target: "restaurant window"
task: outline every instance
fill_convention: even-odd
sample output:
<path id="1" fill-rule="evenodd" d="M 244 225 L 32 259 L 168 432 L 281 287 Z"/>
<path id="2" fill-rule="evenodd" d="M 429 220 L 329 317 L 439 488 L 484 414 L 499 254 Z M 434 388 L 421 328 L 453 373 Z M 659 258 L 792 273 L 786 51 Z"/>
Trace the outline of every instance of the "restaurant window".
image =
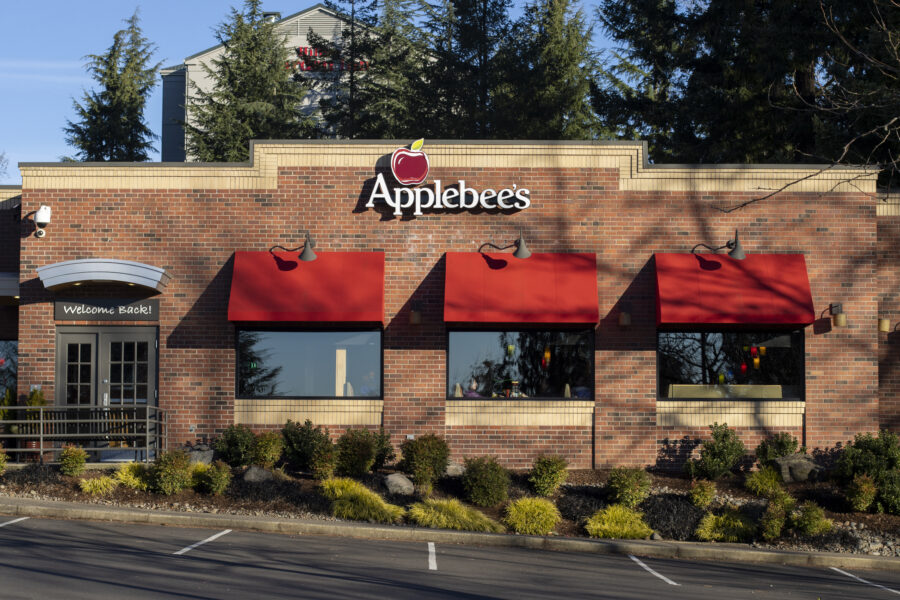
<path id="1" fill-rule="evenodd" d="M 17 348 L 18 344 L 16 340 L 0 340 L 0 398 L 3 398 L 7 390 L 11 390 L 12 397 L 15 398 L 17 375 L 18 355 Z"/>
<path id="2" fill-rule="evenodd" d="M 448 398 L 493 398 L 508 397 L 531 398 L 571 398 L 590 399 L 593 395 L 593 335 L 590 330 L 568 331 L 453 331 L 449 332 L 448 353 Z"/>
<path id="3" fill-rule="evenodd" d="M 805 374 L 804 355 L 804 334 L 802 330 L 784 332 L 658 332 L 658 371 L 659 397 L 667 399 L 684 398 L 746 398 L 803 399 Z"/>
<path id="4" fill-rule="evenodd" d="M 382 396 L 382 354 L 381 331 L 368 330 L 342 331 L 302 331 L 239 329 L 237 333 L 237 396 L 243 398 L 328 398 L 335 397 L 376 398 Z"/>

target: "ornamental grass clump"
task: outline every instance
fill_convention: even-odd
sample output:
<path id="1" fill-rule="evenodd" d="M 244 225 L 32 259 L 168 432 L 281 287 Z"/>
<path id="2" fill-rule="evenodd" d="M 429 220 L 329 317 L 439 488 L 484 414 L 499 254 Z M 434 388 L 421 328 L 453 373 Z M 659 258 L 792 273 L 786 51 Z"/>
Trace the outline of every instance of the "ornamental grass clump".
<path id="1" fill-rule="evenodd" d="M 4 447 L 0 443 L 0 475 L 3 475 L 6 471 L 8 459 L 8 456 L 6 452 Z"/>
<path id="2" fill-rule="evenodd" d="M 504 523 L 516 533 L 530 535 L 549 535 L 561 519 L 559 511 L 552 501 L 542 498 L 531 498 L 525 497 L 512 502 L 506 507 Z"/>
<path id="3" fill-rule="evenodd" d="M 550 456 L 540 455 L 534 460 L 531 471 L 528 478 L 535 492 L 541 496 L 547 497 L 556 493 L 561 486 L 565 483 L 568 474 L 567 470 L 568 464 L 566 460 L 559 456 Z"/>
<path id="4" fill-rule="evenodd" d="M 607 483 L 611 493 L 612 502 L 626 506 L 630 508 L 634 508 L 649 496 L 652 482 L 648 473 L 642 469 L 636 468 L 617 467 L 611 470 Z"/>
<path id="5" fill-rule="evenodd" d="M 781 505 L 777 503 L 770 502 L 760 520 L 760 532 L 763 538 L 767 541 L 773 541 L 781 536 L 787 521 L 787 514 Z"/>
<path id="6" fill-rule="evenodd" d="M 781 473 L 771 466 L 767 465 L 758 470 L 747 475 L 744 484 L 747 490 L 758 496 L 766 498 L 772 498 L 783 490 Z"/>
<path id="7" fill-rule="evenodd" d="M 84 471 L 88 455 L 84 449 L 76 445 L 65 445 L 60 454 L 59 461 L 61 473 L 68 476 L 80 476 Z"/>
<path id="8" fill-rule="evenodd" d="M 412 440 L 405 440 L 401 445 L 402 460 L 400 464 L 400 469 L 412 477 L 419 492 L 425 495 L 430 494 L 435 481 L 445 473 L 449 460 L 450 451 L 447 442 L 441 437 L 431 434 L 426 434 Z"/>
<path id="9" fill-rule="evenodd" d="M 381 523 L 393 523 L 401 521 L 406 513 L 402 507 L 387 503 L 377 494 L 355 480 L 344 478 L 332 478 L 322 482 L 321 489 L 324 496 L 332 502 L 332 513 L 336 517 L 345 519 Z"/>
<path id="10" fill-rule="evenodd" d="M 737 437 L 736 432 L 728 427 L 725 423 L 721 425 L 715 423 L 710 426 L 712 439 L 703 441 L 699 459 L 694 459 L 687 462 L 685 467 L 691 478 L 704 477 L 713 481 L 729 473 L 738 463 L 745 453 L 744 445 Z"/>
<path id="11" fill-rule="evenodd" d="M 692 482 L 689 492 L 689 497 L 693 505 L 699 508 L 704 509 L 708 508 L 715 499 L 717 491 L 715 483 L 708 480 L 696 480 Z"/>
<path id="12" fill-rule="evenodd" d="M 277 462 L 281 459 L 283 452 L 283 440 L 282 436 L 274 432 L 263 432 L 255 437 L 251 450 L 250 463 L 268 469 L 272 469 Z"/>
<path id="13" fill-rule="evenodd" d="M 118 486 L 118 481 L 114 478 L 110 476 L 103 476 L 99 477 L 86 479 L 83 478 L 78 481 L 81 491 L 91 496 L 102 496 L 110 493 Z"/>
<path id="14" fill-rule="evenodd" d="M 130 462 L 120 464 L 113 476 L 119 484 L 134 490 L 145 491 L 149 489 L 149 472 L 147 467 L 144 463 Z"/>
<path id="15" fill-rule="evenodd" d="M 377 448 L 375 436 L 369 431 L 365 429 L 348 429 L 338 440 L 336 446 L 337 458 L 336 462 L 338 474 L 353 477 L 362 477 L 371 471 L 376 460 Z"/>
<path id="16" fill-rule="evenodd" d="M 160 453 L 150 470 L 150 492 L 166 495 L 172 495 L 190 487 L 192 483 L 192 468 L 188 454 L 182 450 L 173 450 L 168 452 Z"/>
<path id="17" fill-rule="evenodd" d="M 432 499 L 425 499 L 424 501 L 411 505 L 408 514 L 410 521 L 423 527 L 493 533 L 502 533 L 505 527 L 491 519 L 476 509 L 465 506 L 459 501 L 455 499 L 440 500 Z"/>
<path id="18" fill-rule="evenodd" d="M 878 490 L 873 478 L 865 474 L 857 474 L 853 479 L 851 483 L 847 486 L 846 493 L 847 498 L 853 510 L 857 512 L 865 512 L 872 506 L 877 496 Z"/>
<path id="19" fill-rule="evenodd" d="M 799 534 L 814 536 L 829 532 L 832 528 L 833 522 L 825 517 L 824 510 L 812 501 L 805 501 L 797 508 L 792 512 L 790 516 L 792 526 Z"/>
<path id="20" fill-rule="evenodd" d="M 476 505 L 486 507 L 495 506 L 508 498 L 508 492 L 511 481 L 509 472 L 492 457 L 481 457 L 473 459 L 465 459 L 465 471 L 462 476 L 462 481 L 468 501 Z"/>
<path id="21" fill-rule="evenodd" d="M 596 538 L 631 539 L 643 539 L 648 537 L 652 534 L 652 530 L 643 520 L 642 513 L 620 504 L 613 504 L 595 513 L 586 523 L 585 528 L 589 535 Z"/>
<path id="22" fill-rule="evenodd" d="M 708 513 L 701 521 L 696 531 L 697 538 L 703 541 L 712 541 L 734 543 L 750 541 L 756 532 L 756 526 L 752 519 L 743 514 L 736 507 L 728 507 L 720 514 Z"/>

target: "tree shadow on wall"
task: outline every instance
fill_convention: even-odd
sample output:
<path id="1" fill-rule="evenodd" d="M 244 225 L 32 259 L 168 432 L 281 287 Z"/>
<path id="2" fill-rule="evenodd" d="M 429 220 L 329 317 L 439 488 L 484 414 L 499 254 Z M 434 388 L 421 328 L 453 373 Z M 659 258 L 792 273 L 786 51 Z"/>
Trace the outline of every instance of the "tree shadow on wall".
<path id="1" fill-rule="evenodd" d="M 597 331 L 596 350 L 655 351 L 657 346 L 656 337 L 656 293 L 655 264 L 652 258 L 644 264 L 606 315 L 602 316 Z M 631 324 L 625 327 L 619 324 L 620 313 L 629 313 L 631 317 Z"/>
<path id="2" fill-rule="evenodd" d="M 228 320 L 227 313 L 230 288 L 234 264 L 233 253 L 213 278 L 166 339 L 166 347 L 175 349 L 210 348 L 233 347 L 234 328 Z"/>
<path id="3" fill-rule="evenodd" d="M 655 464 L 655 468 L 661 471 L 672 472 L 679 472 L 683 470 L 684 466 L 691 457 L 694 451 L 701 443 L 700 438 L 692 438 L 685 436 L 677 440 L 672 440 L 665 438 L 659 442 L 659 447 L 657 453 L 657 459 Z"/>
<path id="4" fill-rule="evenodd" d="M 446 327 L 444 321 L 444 287 L 446 264 L 446 256 L 442 255 L 386 326 L 384 334 L 384 348 L 394 350 L 444 350 L 446 342 Z"/>

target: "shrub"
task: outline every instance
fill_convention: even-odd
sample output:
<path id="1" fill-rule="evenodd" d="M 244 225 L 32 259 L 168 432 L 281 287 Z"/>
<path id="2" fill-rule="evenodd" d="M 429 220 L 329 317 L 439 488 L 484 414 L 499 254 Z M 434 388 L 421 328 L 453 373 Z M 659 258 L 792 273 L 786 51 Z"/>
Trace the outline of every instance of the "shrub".
<path id="1" fill-rule="evenodd" d="M 507 499 L 511 479 L 508 471 L 503 467 L 492 457 L 481 457 L 473 459 L 465 459 L 465 471 L 462 476 L 462 483 L 469 501 L 476 505 L 485 507 L 494 506 Z"/>
<path id="2" fill-rule="evenodd" d="M 689 460 L 685 467 L 692 478 L 702 476 L 712 480 L 718 479 L 732 470 L 743 456 L 745 452 L 744 444 L 737 438 L 737 434 L 724 423 L 720 425 L 716 423 L 710 426 L 712 439 L 703 441 L 699 459 Z"/>
<path id="3" fill-rule="evenodd" d="M 691 539 L 705 511 L 693 505 L 684 495 L 666 493 L 664 494 L 654 494 L 641 503 L 638 508 L 643 514 L 644 521 L 652 530 L 657 532 L 665 538 L 683 541 Z"/>
<path id="4" fill-rule="evenodd" d="M 877 437 L 868 433 L 856 435 L 854 441 L 845 448 L 838 459 L 835 471 L 836 476 L 846 483 L 850 482 L 856 475 L 865 474 L 873 478 L 876 484 L 880 486 L 881 480 L 888 472 L 900 468 L 900 443 L 896 434 L 882 430 Z"/>
<path id="5" fill-rule="evenodd" d="M 529 498 L 525 497 L 512 502 L 506 507 L 505 522 L 515 533 L 531 535 L 549 535 L 560 520 L 561 516 L 556 506 L 549 500 L 542 498 Z"/>
<path id="6" fill-rule="evenodd" d="M 400 445 L 403 458 L 400 466 L 402 471 L 411 475 L 421 493 L 430 494 L 434 482 L 444 474 L 448 465 L 450 450 L 445 440 L 441 437 L 431 434 L 427 434 L 412 440 L 406 440 Z"/>
<path id="7" fill-rule="evenodd" d="M 788 432 L 780 432 L 771 438 L 762 441 L 757 447 L 755 451 L 755 455 L 761 466 L 770 465 L 778 458 L 791 455 L 798 451 L 799 443 L 797 439 Z"/>
<path id="8" fill-rule="evenodd" d="M 87 459 L 87 452 L 79 446 L 73 445 L 65 445 L 59 456 L 60 472 L 65 475 L 72 476 L 76 476 L 80 475 L 84 472 Z"/>
<path id="9" fill-rule="evenodd" d="M 758 496 L 769 498 L 774 497 L 777 493 L 783 489 L 781 476 L 779 472 L 772 467 L 767 465 L 758 470 L 747 475 L 744 484 L 748 490 Z"/>
<path id="10" fill-rule="evenodd" d="M 878 492 L 878 489 L 872 477 L 865 474 L 857 474 L 847 487 L 846 494 L 853 510 L 857 512 L 865 512 L 871 507 L 875 500 Z"/>
<path id="11" fill-rule="evenodd" d="M 832 520 L 825 518 L 824 510 L 812 501 L 805 501 L 798 508 L 791 513 L 791 518 L 792 526 L 800 533 L 806 535 L 819 535 L 831 531 L 832 527 Z"/>
<path id="12" fill-rule="evenodd" d="M 114 490 L 118 486 L 118 481 L 112 477 L 108 476 L 99 477 L 87 479 L 79 479 L 79 486 L 82 492 L 92 496 L 106 495 Z"/>
<path id="13" fill-rule="evenodd" d="M 249 465 L 252 459 L 253 448 L 255 443 L 256 437 L 250 429 L 244 425 L 230 425 L 215 442 L 214 447 L 220 458 L 229 464 L 234 467 Z"/>
<path id="14" fill-rule="evenodd" d="M 6 452 L 4 447 L 0 443 L 0 475 L 3 475 L 6 471 L 7 464 L 8 460 L 8 456 Z"/>
<path id="15" fill-rule="evenodd" d="M 339 474 L 354 477 L 362 477 L 372 469 L 376 458 L 377 451 L 375 437 L 371 432 L 365 429 L 349 429 L 341 435 L 336 444 L 337 454 L 337 470 Z"/>
<path id="16" fill-rule="evenodd" d="M 878 491 L 877 502 L 880 509 L 890 514 L 900 515 L 900 470 L 896 469 L 883 475 L 881 480 L 878 484 Z"/>
<path id="17" fill-rule="evenodd" d="M 692 504 L 698 508 L 705 509 L 714 502 L 717 491 L 715 483 L 707 480 L 695 480 L 690 488 L 689 495 Z"/>
<path id="18" fill-rule="evenodd" d="M 314 479 L 321 480 L 325 480 L 333 477 L 335 469 L 336 457 L 335 447 L 329 439 L 317 446 L 314 450 L 309 465 L 309 469 Z"/>
<path id="19" fill-rule="evenodd" d="M 770 502 L 760 521 L 760 529 L 762 537 L 768 541 L 772 541 L 780 537 L 787 521 L 787 514 L 783 508 L 778 503 Z"/>
<path id="20" fill-rule="evenodd" d="M 209 469 L 211 465 L 198 462 L 191 462 L 190 465 L 191 483 L 190 487 L 197 491 L 201 479 L 203 476 Z"/>
<path id="21" fill-rule="evenodd" d="M 633 468 L 617 467 L 610 472 L 607 484 L 612 493 L 612 502 L 634 508 L 650 495 L 651 479 L 647 472 L 639 468 Z"/>
<path id="22" fill-rule="evenodd" d="M 255 436 L 253 443 L 251 453 L 251 463 L 271 470 L 281 457 L 283 452 L 283 438 L 278 434 L 274 432 L 265 432 Z"/>
<path id="23" fill-rule="evenodd" d="M 120 464 L 113 476 L 119 484 L 129 488 L 142 491 L 146 491 L 149 487 L 149 474 L 146 465 L 142 463 L 132 462 Z"/>
<path id="24" fill-rule="evenodd" d="M 376 449 L 375 461 L 372 467 L 373 472 L 384 468 L 388 464 L 395 459 L 396 455 L 393 447 L 391 443 L 390 435 L 381 427 L 378 433 L 374 434 L 375 445 Z"/>
<path id="25" fill-rule="evenodd" d="M 190 460 L 188 454 L 182 450 L 175 450 L 163 453 L 158 456 L 150 471 L 150 490 L 158 494 L 171 495 L 177 493 L 191 486 L 192 480 L 192 473 Z"/>
<path id="26" fill-rule="evenodd" d="M 442 500 L 426 499 L 409 507 L 409 517 L 412 522 L 423 527 L 494 533 L 500 533 L 504 531 L 503 526 L 486 516 L 476 509 L 465 506 L 456 499 Z"/>
<path id="27" fill-rule="evenodd" d="M 322 447 L 332 446 L 328 430 L 318 426 L 313 426 L 311 420 L 306 420 L 302 426 L 289 419 L 282 430 L 282 436 L 284 440 L 284 457 L 289 466 L 296 471 L 312 471 L 315 457 L 318 452 L 320 457 L 323 453 Z"/>
<path id="28" fill-rule="evenodd" d="M 651 535 L 652 531 L 642 519 L 642 513 L 636 511 L 623 505 L 613 504 L 597 512 L 587 521 L 585 528 L 591 537 L 602 538 L 631 539 L 642 539 Z"/>
<path id="29" fill-rule="evenodd" d="M 393 523 L 402 520 L 405 512 L 402 507 L 386 503 L 381 497 L 358 482 L 351 479 L 340 478 L 326 480 L 322 482 L 322 491 L 324 496 L 332 502 L 332 512 L 335 517 L 352 520 L 386 523 Z"/>
<path id="30" fill-rule="evenodd" d="M 742 542 L 749 541 L 755 533 L 756 527 L 752 520 L 735 508 L 727 508 L 719 515 L 709 513 L 702 519 L 695 533 L 698 538 L 703 541 L 736 542 Z"/>
<path id="31" fill-rule="evenodd" d="M 551 496 L 565 483 L 568 474 L 567 470 L 568 464 L 562 457 L 556 456 L 548 456 L 540 455 L 534 460 L 532 469 L 529 475 L 529 481 L 532 485 L 536 493 L 542 496 Z"/>
<path id="32" fill-rule="evenodd" d="M 217 461 L 211 465 L 203 465 L 207 468 L 195 472 L 194 481 L 194 488 L 197 492 L 215 495 L 222 495 L 228 487 L 232 479 L 232 474 L 231 469 L 228 464 L 222 461 Z"/>

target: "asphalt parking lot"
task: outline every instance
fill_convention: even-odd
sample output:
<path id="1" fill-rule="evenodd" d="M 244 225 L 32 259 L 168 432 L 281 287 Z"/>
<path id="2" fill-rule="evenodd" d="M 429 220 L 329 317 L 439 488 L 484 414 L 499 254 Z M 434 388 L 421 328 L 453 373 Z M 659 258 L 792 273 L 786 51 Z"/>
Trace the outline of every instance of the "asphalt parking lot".
<path id="1" fill-rule="evenodd" d="M 513 548 L 488 548 L 446 544 L 270 534 L 237 531 L 30 518 L 0 517 L 0 598 L 186 598 L 328 598 L 467 598 L 471 599 L 580 598 L 640 599 L 657 597 L 693 599 L 792 598 L 895 598 L 900 596 L 900 572 L 732 564 L 541 551 Z"/>

